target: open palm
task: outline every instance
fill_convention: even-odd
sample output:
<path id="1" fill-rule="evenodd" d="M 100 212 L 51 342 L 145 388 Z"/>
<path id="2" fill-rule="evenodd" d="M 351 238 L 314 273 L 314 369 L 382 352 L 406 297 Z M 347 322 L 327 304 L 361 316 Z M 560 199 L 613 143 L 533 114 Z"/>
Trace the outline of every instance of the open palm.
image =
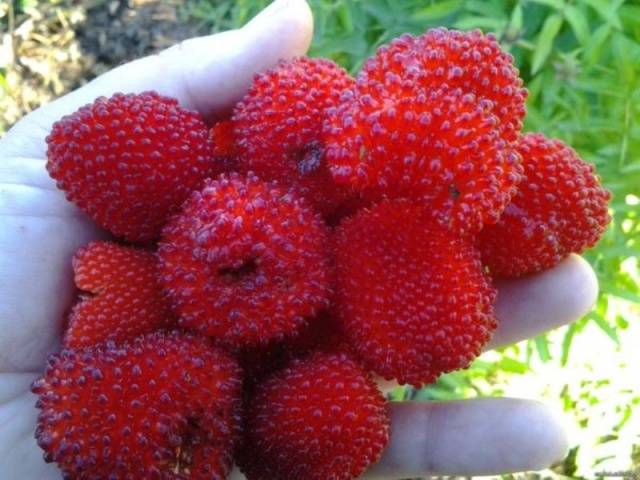
<path id="1" fill-rule="evenodd" d="M 145 58 L 110 71 L 86 86 L 25 117 L 0 142 L 0 471 L 7 480 L 39 480 L 60 479 L 57 466 L 45 463 L 33 437 L 36 420 L 35 398 L 29 391 L 30 383 L 42 372 L 48 354 L 57 350 L 65 316 L 74 294 L 70 259 L 76 249 L 94 239 L 106 236 L 65 199 L 45 170 L 45 138 L 53 121 L 104 94 L 152 90 L 177 98 L 184 107 L 196 109 L 211 119 L 226 113 L 248 88 L 253 73 L 276 64 L 278 59 L 304 54 L 310 43 L 313 18 L 304 0 L 279 0 L 242 29 L 186 41 L 156 56 Z M 488 399 L 459 402 L 437 403 L 392 403 L 392 439 L 380 462 L 366 476 L 374 478 L 399 478 L 433 474 L 479 475 L 541 468 L 564 455 L 567 443 L 559 418 L 538 402 L 512 399 Z M 498 285 L 497 314 L 500 322 L 490 348 L 517 341 L 578 318 L 589 309 L 598 291 L 595 276 L 586 262 L 574 255 L 546 273 Z"/>

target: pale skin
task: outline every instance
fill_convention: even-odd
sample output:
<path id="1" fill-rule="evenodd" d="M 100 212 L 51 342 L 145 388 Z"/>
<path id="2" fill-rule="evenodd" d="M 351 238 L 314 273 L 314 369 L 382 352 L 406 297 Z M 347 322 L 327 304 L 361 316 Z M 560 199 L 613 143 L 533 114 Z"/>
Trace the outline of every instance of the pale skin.
<path id="1" fill-rule="evenodd" d="M 29 386 L 41 373 L 47 356 L 58 349 L 63 319 L 74 292 L 70 259 L 76 249 L 94 239 L 107 237 L 59 192 L 45 170 L 45 138 L 53 121 L 104 94 L 153 90 L 178 99 L 183 106 L 200 111 L 210 120 L 225 114 L 240 99 L 249 86 L 253 73 L 274 65 L 278 59 L 306 54 L 312 35 L 312 15 L 304 0 L 278 0 L 242 29 L 186 41 L 156 56 L 148 57 L 114 69 L 80 89 L 24 117 L 0 142 L 0 470 L 8 479 L 45 480 L 62 478 L 56 465 L 44 463 L 33 436 L 37 413 Z M 394 479 L 430 475 L 483 475 L 542 469 L 565 455 L 568 443 L 561 417 L 539 402 L 521 399 L 493 398 L 444 403 L 399 403 L 391 405 L 392 435 L 381 460 L 365 474 L 366 478 Z M 597 295 L 597 280 L 590 266 L 578 256 L 571 256 L 551 270 L 519 280 L 498 282 L 497 310 L 499 326 L 488 348 L 509 344 L 578 319 L 590 309 Z"/>

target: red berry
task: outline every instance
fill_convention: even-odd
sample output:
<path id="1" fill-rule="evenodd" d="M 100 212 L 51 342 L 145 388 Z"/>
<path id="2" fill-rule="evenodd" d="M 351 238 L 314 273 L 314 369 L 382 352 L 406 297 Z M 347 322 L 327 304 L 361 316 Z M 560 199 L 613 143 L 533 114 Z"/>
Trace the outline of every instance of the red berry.
<path id="1" fill-rule="evenodd" d="M 244 441 L 238 460 L 241 469 L 249 480 L 346 480 L 358 477 L 370 465 L 377 462 L 389 439 L 389 419 L 388 408 L 383 397 L 367 373 L 345 354 L 317 353 L 309 358 L 294 361 L 290 366 L 278 372 L 260 385 L 247 411 Z"/>
<path id="2" fill-rule="evenodd" d="M 418 386 L 432 382 L 442 373 L 466 367 L 480 352 L 496 325 L 492 304 L 495 292 L 483 270 L 478 253 L 470 241 L 441 228 L 429 221 L 425 212 L 407 201 L 397 200 L 383 202 L 344 221 L 336 230 L 337 309 L 348 341 L 369 368 L 387 379 Z"/>
<path id="3" fill-rule="evenodd" d="M 217 123 L 211 128 L 210 132 L 213 144 L 213 155 L 216 162 L 219 163 L 222 172 L 230 172 L 238 170 L 237 153 L 234 129 L 234 123 L 230 120 L 225 120 Z"/>
<path id="4" fill-rule="evenodd" d="M 550 140 L 539 134 L 528 134 L 521 137 L 518 148 L 524 160 L 524 179 L 516 196 L 503 213 L 498 223 L 484 229 L 479 236 L 479 245 L 484 261 L 494 276 L 515 277 L 540 271 L 552 267 L 571 253 L 580 253 L 596 244 L 605 231 L 610 219 L 608 212 L 608 202 L 612 195 L 600 185 L 593 166 L 580 159 L 575 151 L 558 140 Z"/>
<path id="5" fill-rule="evenodd" d="M 164 228 L 159 250 L 161 280 L 182 326 L 197 329 L 231 347 L 241 347 L 267 343 L 295 333 L 311 317 L 328 305 L 330 274 L 328 232 L 318 216 L 309 209 L 304 201 L 272 184 L 263 182 L 251 173 L 247 178 L 232 174 L 207 181 L 203 189 L 193 194 L 183 207 L 183 211 Z"/>
<path id="6" fill-rule="evenodd" d="M 331 215 L 325 217 L 326 224 L 331 227 L 335 227 L 343 220 L 348 217 L 353 215 L 362 209 L 371 206 L 372 201 L 360 195 L 352 195 L 351 197 L 337 207 Z"/>
<path id="7" fill-rule="evenodd" d="M 87 293 L 80 295 L 80 300 L 73 308 L 63 342 L 64 346 L 74 348 L 90 346 L 111 340 L 117 343 L 132 339 L 137 336 L 170 326 L 173 321 L 170 311 L 157 281 L 157 261 L 153 253 L 137 249 L 124 247 L 113 243 L 97 241 L 77 251 L 73 260 L 76 287 Z"/>
<path id="8" fill-rule="evenodd" d="M 72 201 L 101 226 L 117 236 L 136 242 L 149 242 L 157 237 L 169 214 L 175 212 L 191 191 L 199 186 L 203 180 L 218 170 L 211 157 L 212 147 L 208 129 L 199 114 L 181 108 L 176 101 L 153 92 L 139 94 L 116 94 L 108 99 L 103 97 L 56 122 L 47 140 L 47 169 L 59 188 L 65 191 L 67 198 Z"/>
<path id="9" fill-rule="evenodd" d="M 338 188 L 334 183 L 326 165 L 324 147 L 321 136 L 323 118 L 326 109 L 338 104 L 342 92 L 353 84 L 353 80 L 345 71 L 330 60 L 303 58 L 280 62 L 273 70 L 256 75 L 252 87 L 244 98 L 236 107 L 233 114 L 240 165 L 246 171 L 252 171 L 265 180 L 276 180 L 284 185 L 292 187 L 322 214 L 328 214 L 347 197 L 346 190 Z"/>
<path id="10" fill-rule="evenodd" d="M 517 140 L 526 111 L 525 101 L 528 93 L 510 54 L 504 51 L 492 34 L 485 35 L 479 30 L 465 32 L 436 27 L 419 36 L 405 34 L 382 47 L 365 64 L 361 75 L 369 81 L 374 82 L 387 89 L 391 94 L 398 93 L 399 83 L 404 83 L 404 88 L 436 90 L 442 87 L 461 90 L 465 93 L 471 93 L 480 101 L 486 104 L 498 118 L 503 137 L 510 142 Z M 415 83 L 411 87 L 402 81 L 410 80 Z"/>
<path id="11" fill-rule="evenodd" d="M 346 349 L 343 340 L 343 334 L 338 321 L 333 314 L 323 310 L 319 315 L 312 319 L 299 331 L 294 335 L 279 341 L 273 341 L 267 344 L 256 347 L 243 348 L 239 353 L 239 362 L 245 375 L 245 387 L 254 385 L 271 373 L 283 367 L 294 358 L 301 358 L 310 354 L 315 351 L 339 352 Z"/>
<path id="12" fill-rule="evenodd" d="M 494 223 L 516 191 L 521 172 L 520 158 L 510 147 L 510 141 L 519 132 L 526 94 L 509 57 L 500 50 L 495 41 L 476 32 L 468 34 L 436 30 L 419 37 L 403 36 L 378 51 L 357 77 L 355 87 L 345 93 L 339 107 L 328 109 L 324 132 L 330 169 L 337 183 L 351 186 L 373 200 L 389 197 L 407 197 L 428 203 L 433 216 L 443 225 L 457 232 L 477 232 L 486 224 Z M 475 62 L 477 54 L 485 64 Z"/>
<path id="13" fill-rule="evenodd" d="M 45 451 L 45 461 L 57 463 L 66 478 L 89 479 L 224 479 L 230 470 L 233 449 L 239 430 L 239 412 L 241 384 L 237 364 L 225 353 L 212 347 L 206 339 L 173 332 L 149 334 L 121 347 L 111 343 L 82 350 L 67 349 L 51 356 L 43 378 L 33 383 L 32 391 L 40 396 L 37 405 L 40 410 L 36 434 L 39 446 Z"/>

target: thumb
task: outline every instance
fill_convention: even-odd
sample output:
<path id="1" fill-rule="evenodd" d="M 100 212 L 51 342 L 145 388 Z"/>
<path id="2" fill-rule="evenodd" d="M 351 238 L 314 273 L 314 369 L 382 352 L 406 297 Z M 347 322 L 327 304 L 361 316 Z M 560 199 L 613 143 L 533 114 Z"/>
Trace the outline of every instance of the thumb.
<path id="1" fill-rule="evenodd" d="M 176 98 L 182 106 L 199 111 L 210 119 L 225 114 L 245 94 L 255 72 L 271 67 L 281 58 L 288 58 L 306 53 L 311 41 L 313 25 L 311 12 L 305 0 L 276 0 L 243 28 L 208 36 L 189 39 L 158 54 L 143 58 L 121 66 L 102 75 L 83 87 L 29 114 L 14 126 L 0 142 L 0 155 L 44 158 L 46 149 L 44 140 L 54 121 L 101 96 L 109 96 L 116 92 L 135 93 L 153 89 L 161 94 Z"/>

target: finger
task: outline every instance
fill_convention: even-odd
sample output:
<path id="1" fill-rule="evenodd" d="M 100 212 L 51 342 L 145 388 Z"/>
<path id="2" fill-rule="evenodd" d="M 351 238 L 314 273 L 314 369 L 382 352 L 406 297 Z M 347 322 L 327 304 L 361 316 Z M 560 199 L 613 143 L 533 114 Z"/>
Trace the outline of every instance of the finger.
<path id="1" fill-rule="evenodd" d="M 0 407 L 6 405 L 30 390 L 31 383 L 37 378 L 38 374 L 28 373 L 0 373 Z"/>
<path id="2" fill-rule="evenodd" d="M 0 162 L 0 182 L 4 185 L 15 185 L 35 187 L 39 189 L 57 191 L 55 184 L 47 173 L 45 166 L 45 160 L 40 158 L 12 157 L 8 158 L 3 158 Z"/>
<path id="3" fill-rule="evenodd" d="M 449 402 L 391 402 L 391 439 L 379 462 L 367 471 L 363 478 L 384 480 L 421 477 L 431 475 L 456 475 L 460 476 L 493 475 L 529 470 L 539 470 L 546 467 L 565 456 L 568 444 L 560 416 L 539 402 L 506 398 L 489 398 Z M 246 478 L 236 469 L 230 478 L 234 480 L 241 480 Z"/>
<path id="4" fill-rule="evenodd" d="M 310 44 L 313 25 L 310 9 L 304 0 L 277 0 L 243 28 L 214 35 L 187 40 L 158 54 L 126 64 L 102 75 L 82 88 L 63 97 L 23 118 L 5 137 L 0 144 L 0 150 L 4 156 L 18 156 L 44 157 L 46 149 L 44 140 L 53 122 L 102 95 L 108 96 L 116 92 L 134 93 L 149 90 L 155 90 L 162 94 L 176 98 L 185 108 L 196 109 L 210 118 L 228 111 L 248 89 L 254 73 L 274 65 L 278 60 L 304 54 Z"/>
<path id="5" fill-rule="evenodd" d="M 538 335 L 548 330 L 573 322 L 589 312 L 597 297 L 598 291 L 598 282 L 591 266 L 580 256 L 572 255 L 553 268 L 544 272 L 519 279 L 497 281 L 498 296 L 495 307 L 498 320 L 498 326 L 486 349 L 492 349 Z"/>
<path id="6" fill-rule="evenodd" d="M 2 478 L 17 479 L 59 480 L 61 476 L 60 472 L 55 464 L 46 464 L 42 458 L 43 452 L 37 445 L 33 435 L 38 411 L 34 408 L 36 397 L 29 392 L 28 388 L 20 388 L 21 392 L 11 399 L 0 402 L 0 453 L 0 470 L 3 474 Z M 14 386 L 25 381 L 30 381 L 34 379 L 24 375 L 7 381 Z M 0 392 L 5 386 L 7 380 L 4 375 L 0 375 Z"/>
<path id="7" fill-rule="evenodd" d="M 435 403 L 407 402 L 392 402 L 391 407 L 391 439 L 379 462 L 366 473 L 365 479 L 390 479 L 411 478 L 432 475 L 454 475 L 458 476 L 491 475 L 531 470 L 540 470 L 563 458 L 567 450 L 568 442 L 560 417 L 539 402 L 505 398 L 489 398 L 460 401 Z"/>

